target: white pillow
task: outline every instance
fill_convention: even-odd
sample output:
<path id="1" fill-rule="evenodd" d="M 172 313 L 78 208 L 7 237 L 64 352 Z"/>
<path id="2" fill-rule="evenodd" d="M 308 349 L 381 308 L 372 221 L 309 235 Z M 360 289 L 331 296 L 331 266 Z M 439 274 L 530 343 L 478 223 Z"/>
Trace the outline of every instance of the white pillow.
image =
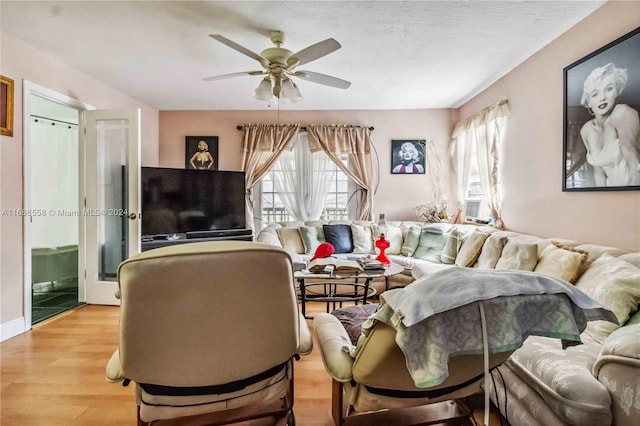
<path id="1" fill-rule="evenodd" d="M 612 332 L 626 323 L 630 316 L 637 311 L 640 303 L 640 269 L 625 261 L 607 254 L 603 254 L 590 265 L 576 283 L 576 287 L 601 304 L 613 311 L 620 325 L 605 321 L 590 321 L 587 326 L 586 332 L 600 343 Z"/>
<path id="2" fill-rule="evenodd" d="M 351 225 L 353 244 L 353 253 L 363 253 L 367 254 L 372 252 L 373 248 L 373 243 L 371 229 L 370 225 L 360 225 L 351 223 Z"/>
<path id="3" fill-rule="evenodd" d="M 480 254 L 485 241 L 489 236 L 491 234 L 475 229 L 470 235 L 466 236 L 462 245 L 455 259 L 455 265 L 463 267 L 472 267 Z"/>
<path id="4" fill-rule="evenodd" d="M 498 261 L 502 254 L 503 249 L 507 239 L 505 236 L 490 235 L 485 241 L 480 255 L 477 261 L 477 267 L 480 269 L 494 269 Z"/>
<path id="5" fill-rule="evenodd" d="M 305 248 L 298 227 L 287 227 L 277 229 L 277 233 L 283 247 L 286 249 L 299 254 L 305 254 Z"/>
<path id="6" fill-rule="evenodd" d="M 393 254 L 396 255 L 400 254 L 403 242 L 402 230 L 399 226 L 391 225 L 387 224 L 385 234 L 385 239 L 389 241 L 390 246 L 385 252 L 385 254 L 389 255 Z M 379 234 L 379 230 L 377 224 L 372 224 L 372 237 L 375 241 L 377 235 Z"/>
<path id="7" fill-rule="evenodd" d="M 538 259 L 538 251 L 537 244 L 533 243 L 526 243 L 513 240 L 508 240 L 502 251 L 502 255 L 498 260 L 494 269 L 506 269 L 515 270 L 532 271 L 535 269 Z"/>

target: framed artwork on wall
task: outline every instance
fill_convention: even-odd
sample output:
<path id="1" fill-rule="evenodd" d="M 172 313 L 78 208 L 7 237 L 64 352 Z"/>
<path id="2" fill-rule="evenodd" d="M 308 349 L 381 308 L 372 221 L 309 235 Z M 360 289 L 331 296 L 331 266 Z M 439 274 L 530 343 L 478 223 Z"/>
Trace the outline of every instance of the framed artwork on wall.
<path id="1" fill-rule="evenodd" d="M 640 190 L 640 27 L 632 31 L 568 66 L 563 71 L 564 90 L 563 177 L 563 191 L 595 191 Z"/>
<path id="2" fill-rule="evenodd" d="M 185 168 L 189 169 L 208 170 L 218 170 L 218 136 L 185 136 Z"/>
<path id="3" fill-rule="evenodd" d="M 14 103 L 14 81 L 11 79 L 0 75 L 0 135 L 13 137 L 13 125 Z"/>
<path id="4" fill-rule="evenodd" d="M 391 174 L 425 174 L 425 150 L 426 140 L 391 140 Z"/>

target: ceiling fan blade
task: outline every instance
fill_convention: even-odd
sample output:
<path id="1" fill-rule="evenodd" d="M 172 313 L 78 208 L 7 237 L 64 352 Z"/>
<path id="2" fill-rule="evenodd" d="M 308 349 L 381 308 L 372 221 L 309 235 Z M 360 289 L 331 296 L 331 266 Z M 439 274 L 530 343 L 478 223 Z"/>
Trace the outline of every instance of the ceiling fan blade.
<path id="1" fill-rule="evenodd" d="M 256 53 L 232 41 L 221 35 L 217 34 L 210 34 L 209 36 L 214 39 L 239 52 L 247 56 L 260 62 L 261 64 L 265 65 L 269 64 L 267 60 Z"/>
<path id="2" fill-rule="evenodd" d="M 331 76 L 324 74 L 308 71 L 298 71 L 290 75 L 312 82 L 325 85 L 342 89 L 346 89 L 350 87 L 351 82 Z"/>
<path id="3" fill-rule="evenodd" d="M 330 38 L 312 45 L 292 55 L 292 57 L 297 59 L 300 61 L 295 65 L 297 66 L 305 64 L 320 58 L 329 54 L 341 48 L 341 46 L 334 38 Z"/>
<path id="4" fill-rule="evenodd" d="M 203 78 L 204 81 L 211 81 L 223 79 L 230 78 L 247 75 L 258 75 L 267 74 L 263 71 L 246 71 L 244 72 L 240 72 L 222 75 L 207 77 L 208 78 Z"/>

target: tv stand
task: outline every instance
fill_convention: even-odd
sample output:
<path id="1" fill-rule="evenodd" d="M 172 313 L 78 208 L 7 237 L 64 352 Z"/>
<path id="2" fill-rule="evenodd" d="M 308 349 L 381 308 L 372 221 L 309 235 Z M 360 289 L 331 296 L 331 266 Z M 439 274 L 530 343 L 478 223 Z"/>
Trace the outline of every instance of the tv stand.
<path id="1" fill-rule="evenodd" d="M 204 231 L 192 232 L 185 234 L 174 234 L 173 236 L 157 239 L 152 236 L 145 236 L 141 242 L 141 251 L 145 251 L 157 248 L 180 244 L 200 242 L 233 240 L 240 241 L 253 241 L 253 233 L 251 229 L 232 229 L 230 230 L 222 230 Z"/>

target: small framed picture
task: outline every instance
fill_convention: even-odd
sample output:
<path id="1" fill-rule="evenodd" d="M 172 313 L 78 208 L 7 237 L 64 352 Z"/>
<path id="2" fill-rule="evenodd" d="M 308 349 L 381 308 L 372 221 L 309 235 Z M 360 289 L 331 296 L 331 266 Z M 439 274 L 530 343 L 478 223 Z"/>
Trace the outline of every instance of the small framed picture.
<path id="1" fill-rule="evenodd" d="M 0 75 L 0 135 L 13 136 L 13 125 L 14 103 L 14 81 L 11 79 Z"/>
<path id="2" fill-rule="evenodd" d="M 218 170 L 218 136 L 186 136 L 185 147 L 185 168 L 189 169 L 206 170 Z"/>
<path id="3" fill-rule="evenodd" d="M 391 174 L 425 174 L 425 148 L 426 140 L 392 140 L 391 147 Z"/>

